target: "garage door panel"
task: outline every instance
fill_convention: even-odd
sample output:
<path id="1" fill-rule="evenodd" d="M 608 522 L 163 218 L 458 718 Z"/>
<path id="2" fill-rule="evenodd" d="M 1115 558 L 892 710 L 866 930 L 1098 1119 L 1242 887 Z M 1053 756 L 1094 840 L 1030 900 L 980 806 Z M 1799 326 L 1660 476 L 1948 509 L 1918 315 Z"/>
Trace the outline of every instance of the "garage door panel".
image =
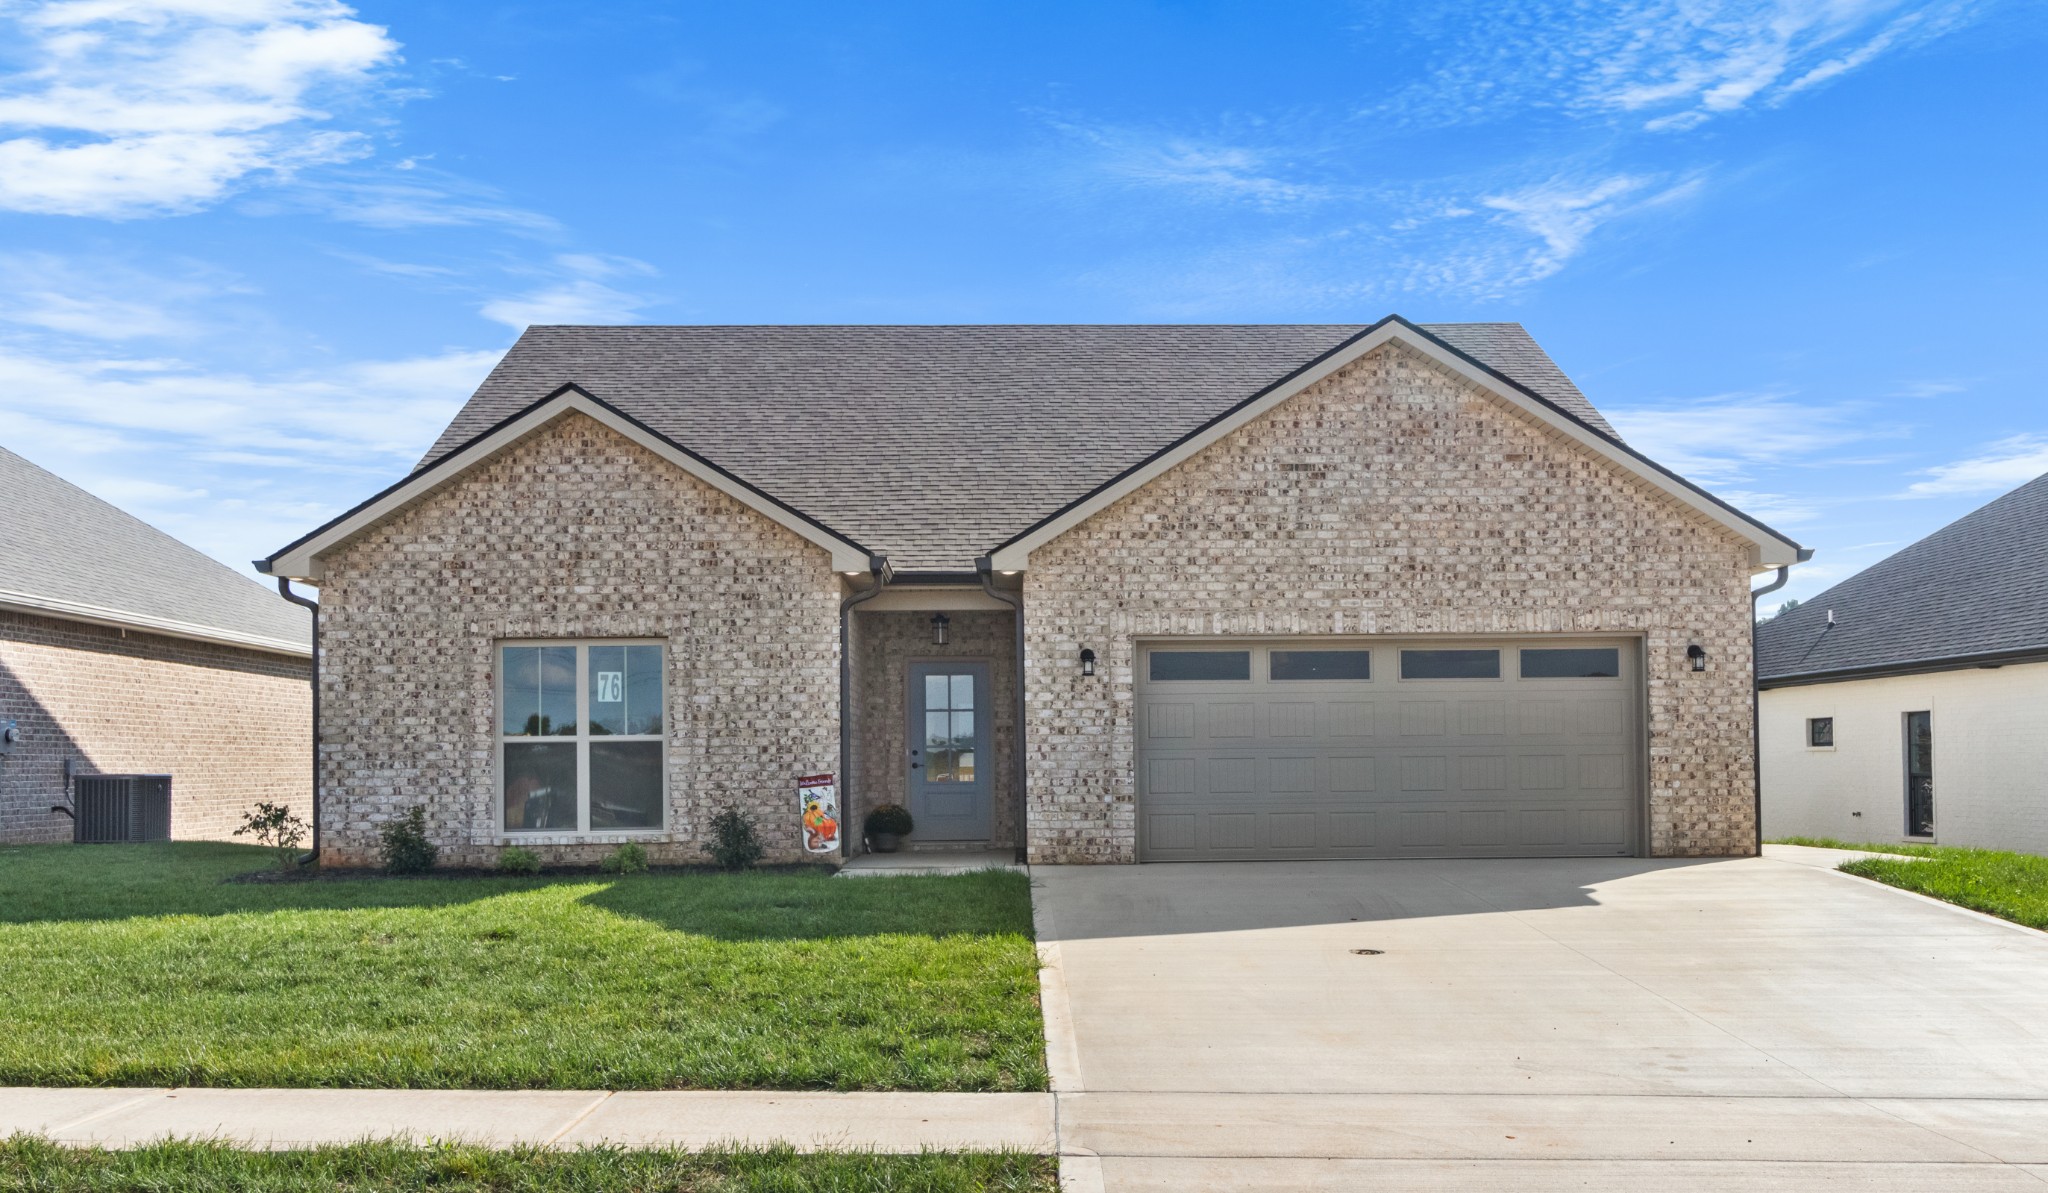
<path id="1" fill-rule="evenodd" d="M 1251 665 L 1226 681 L 1146 682 L 1140 665 L 1140 852 L 1145 860 L 1220 858 L 1523 856 L 1633 853 L 1640 801 L 1639 671 L 1634 650 L 1594 645 L 1623 659 L 1621 676 L 1559 674 L 1524 682 L 1514 661 L 1521 639 L 1429 644 L 1431 649 L 1500 653 L 1498 674 L 1399 680 L 1398 643 L 1374 643 L 1370 679 L 1329 678 L 1291 658 L 1282 680 L 1272 680 L 1267 644 L 1230 643 L 1214 649 L 1248 652 Z M 1317 650 L 1322 644 L 1294 641 L 1280 649 Z M 1366 649 L 1346 639 L 1347 652 Z"/>

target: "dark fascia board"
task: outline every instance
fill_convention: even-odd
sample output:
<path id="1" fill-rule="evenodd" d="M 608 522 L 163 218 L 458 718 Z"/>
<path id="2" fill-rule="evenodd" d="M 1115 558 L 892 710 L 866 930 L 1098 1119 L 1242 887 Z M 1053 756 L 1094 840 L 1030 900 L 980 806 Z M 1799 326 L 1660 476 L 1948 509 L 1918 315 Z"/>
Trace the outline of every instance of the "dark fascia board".
<path id="1" fill-rule="evenodd" d="M 991 555 L 1021 541 L 1190 442 L 1201 439 L 1216 426 L 1388 325 L 1397 326 L 1557 415 L 1762 532 L 1794 549 L 1801 562 L 1811 558 L 1812 550 L 1734 506 L 1512 378 L 1399 315 L 1391 313 L 1281 376 L 1160 449 L 994 546 Z"/>
<path id="2" fill-rule="evenodd" d="M 1756 685 L 1761 690 L 1953 671 L 1996 668 L 2009 665 L 2048 662 L 2048 645 L 2006 651 L 1880 664 L 1818 672 L 1761 677 Z"/>
<path id="3" fill-rule="evenodd" d="M 253 561 L 256 571 L 272 576 L 271 568 L 279 558 L 289 554 L 401 490 L 456 462 L 468 449 L 564 397 L 575 395 L 757 498 L 762 505 L 773 507 L 872 558 L 876 553 L 814 517 L 777 498 L 592 393 L 576 382 L 565 382 L 546 395 L 485 428 L 440 455 L 433 462 L 410 473 L 265 558 Z"/>

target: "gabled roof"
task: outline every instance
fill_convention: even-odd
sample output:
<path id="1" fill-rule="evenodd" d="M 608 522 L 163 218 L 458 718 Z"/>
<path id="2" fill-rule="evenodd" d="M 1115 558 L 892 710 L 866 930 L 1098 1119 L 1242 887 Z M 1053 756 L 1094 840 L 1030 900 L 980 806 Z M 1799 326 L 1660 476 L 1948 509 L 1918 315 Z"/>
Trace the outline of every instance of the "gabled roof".
<path id="1" fill-rule="evenodd" d="M 558 394 L 579 393 L 585 407 L 708 477 L 729 492 L 831 549 L 840 570 L 865 570 L 870 552 L 886 554 L 898 573 L 967 572 L 990 553 L 1004 569 L 1022 567 L 1035 542 L 1174 461 L 1367 351 L 1397 338 L 1753 541 L 1760 565 L 1793 561 L 1798 546 L 1632 451 L 1518 324 L 1415 325 L 1393 316 L 1371 325 L 1225 325 L 532 327 L 511 349 L 409 477 L 260 565 L 269 573 L 313 578 L 315 556 L 508 443 L 506 428 L 544 417 Z"/>
<path id="2" fill-rule="evenodd" d="M 2048 656 L 2048 475 L 2043 475 L 1758 627 L 1759 679 L 1765 686 L 1896 672 L 1921 671 Z"/>
<path id="3" fill-rule="evenodd" d="M 311 655 L 310 613 L 195 549 L 5 449 L 0 449 L 0 508 L 8 519 L 0 534 L 0 608 L 300 656 Z"/>

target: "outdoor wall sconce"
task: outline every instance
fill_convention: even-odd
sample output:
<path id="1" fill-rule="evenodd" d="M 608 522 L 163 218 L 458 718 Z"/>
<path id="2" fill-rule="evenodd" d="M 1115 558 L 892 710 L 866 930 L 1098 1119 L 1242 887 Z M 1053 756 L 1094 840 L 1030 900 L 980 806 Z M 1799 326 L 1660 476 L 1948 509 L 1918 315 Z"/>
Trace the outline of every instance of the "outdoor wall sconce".
<path id="1" fill-rule="evenodd" d="M 1080 652 L 1081 673 L 1085 676 L 1093 676 L 1095 672 L 1096 654 L 1092 649 L 1083 648 Z"/>
<path id="2" fill-rule="evenodd" d="M 1707 658 L 1706 653 L 1702 647 L 1696 643 L 1688 646 L 1686 653 L 1691 665 L 1691 670 L 1695 672 L 1704 672 L 1707 668 Z"/>
<path id="3" fill-rule="evenodd" d="M 944 646 L 949 644 L 949 633 L 950 619 L 944 613 L 937 613 L 931 619 L 931 624 L 933 628 L 933 640 L 935 645 Z"/>

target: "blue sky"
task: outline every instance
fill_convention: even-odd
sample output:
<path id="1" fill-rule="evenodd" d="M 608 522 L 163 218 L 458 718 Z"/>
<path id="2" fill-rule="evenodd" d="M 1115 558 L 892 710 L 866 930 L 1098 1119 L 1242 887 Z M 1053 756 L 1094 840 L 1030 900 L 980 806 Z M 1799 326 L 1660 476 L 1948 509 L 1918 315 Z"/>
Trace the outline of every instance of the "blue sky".
<path id="1" fill-rule="evenodd" d="M 1489 0 L 1477 3 L 893 5 L 330 3 L 319 0 L 0 0 L 0 442 L 240 567 L 405 472 L 526 322 L 1229 322 L 1521 320 L 1635 444 L 1821 551 L 1788 592 L 1805 597 L 2048 468 L 2047 352 L 2047 6 L 2016 0 Z"/>

